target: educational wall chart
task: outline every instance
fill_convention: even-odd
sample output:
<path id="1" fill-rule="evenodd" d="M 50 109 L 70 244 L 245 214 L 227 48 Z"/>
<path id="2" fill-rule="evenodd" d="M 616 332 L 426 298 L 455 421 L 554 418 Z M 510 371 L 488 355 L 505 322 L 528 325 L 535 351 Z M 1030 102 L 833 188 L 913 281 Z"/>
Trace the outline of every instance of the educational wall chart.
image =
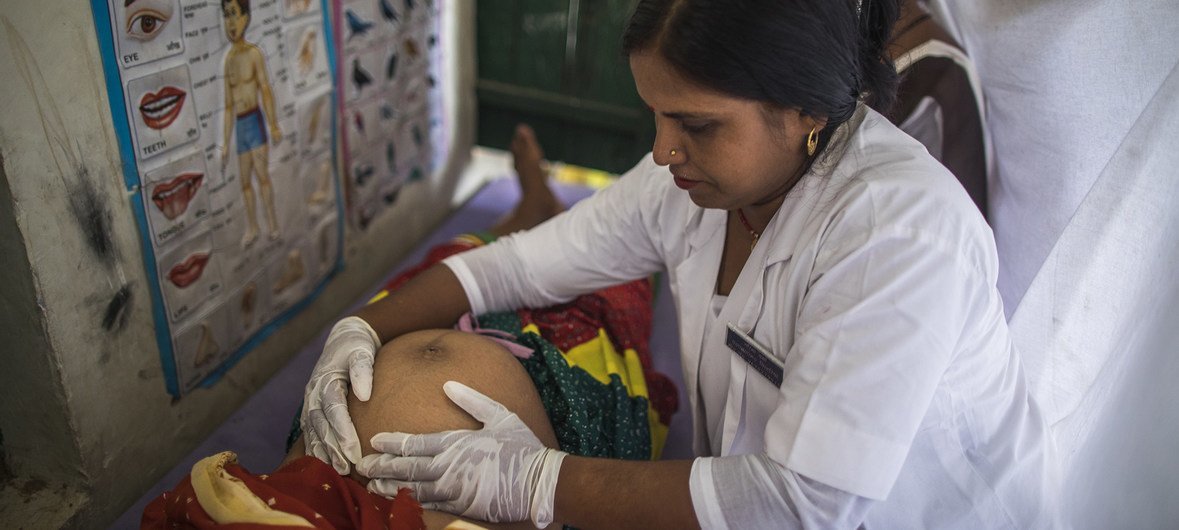
<path id="1" fill-rule="evenodd" d="M 428 0 L 333 0 L 336 46 L 341 52 L 337 67 L 337 93 L 343 148 L 341 168 L 345 176 L 348 216 L 354 226 L 364 229 L 381 210 L 393 204 L 402 184 L 429 176 L 446 156 L 446 132 L 440 85 L 444 84 L 439 35 L 440 29 L 439 2 Z"/>
<path id="2" fill-rule="evenodd" d="M 343 204 L 335 172 L 333 44 L 323 4 L 309 0 L 92 0 L 126 180 L 140 223 L 146 264 L 152 283 L 157 333 L 169 392 L 179 396 L 202 384 L 212 384 L 224 370 L 313 296 L 341 262 Z"/>

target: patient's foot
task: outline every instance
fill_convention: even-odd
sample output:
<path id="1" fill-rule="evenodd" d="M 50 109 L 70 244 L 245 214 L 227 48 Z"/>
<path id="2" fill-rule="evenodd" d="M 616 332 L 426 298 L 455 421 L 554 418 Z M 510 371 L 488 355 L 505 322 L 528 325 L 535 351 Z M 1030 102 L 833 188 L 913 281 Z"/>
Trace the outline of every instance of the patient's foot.
<path id="1" fill-rule="evenodd" d="M 532 228 L 564 210 L 563 206 L 548 186 L 548 173 L 543 167 L 543 151 L 536 138 L 533 130 L 526 124 L 517 125 L 510 147 L 521 190 L 521 199 L 509 216 L 497 224 L 491 231 L 497 235 L 503 235 L 519 230 Z"/>

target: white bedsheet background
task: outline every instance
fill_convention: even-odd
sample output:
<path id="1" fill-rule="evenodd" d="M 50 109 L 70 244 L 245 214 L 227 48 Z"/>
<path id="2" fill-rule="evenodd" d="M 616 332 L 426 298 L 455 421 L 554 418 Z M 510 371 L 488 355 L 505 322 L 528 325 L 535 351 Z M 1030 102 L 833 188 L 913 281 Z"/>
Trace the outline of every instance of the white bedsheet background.
<path id="1" fill-rule="evenodd" d="M 1179 191 L 1179 0 L 930 0 L 931 7 L 960 38 L 975 61 L 982 81 L 998 169 L 990 190 L 991 216 L 1000 255 L 1000 283 L 1015 339 L 1025 359 L 1031 387 L 1054 427 L 1065 476 L 1066 519 L 1076 528 L 1179 528 L 1179 419 Z"/>

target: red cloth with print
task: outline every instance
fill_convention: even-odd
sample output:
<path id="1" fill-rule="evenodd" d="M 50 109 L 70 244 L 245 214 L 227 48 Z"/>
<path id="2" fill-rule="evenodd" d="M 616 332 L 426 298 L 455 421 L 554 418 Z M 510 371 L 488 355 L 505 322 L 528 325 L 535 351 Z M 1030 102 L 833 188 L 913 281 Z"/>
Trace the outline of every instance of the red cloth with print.
<path id="1" fill-rule="evenodd" d="M 652 406 L 658 414 L 661 424 L 669 424 L 671 416 L 678 408 L 678 394 L 673 382 L 665 375 L 652 369 L 649 343 L 652 327 L 653 290 L 650 280 L 636 280 L 580 296 L 567 303 L 539 309 L 521 309 L 517 311 L 524 325 L 536 324 L 544 338 L 563 351 L 595 338 L 599 329 L 604 329 L 618 351 L 630 348 L 635 350 L 641 362 Z M 480 246 L 475 236 L 461 236 L 448 242 L 433 247 L 422 262 L 401 273 L 386 284 L 386 289 L 392 291 L 426 269 L 448 257 Z"/>
<path id="2" fill-rule="evenodd" d="M 337 474 L 333 468 L 312 456 L 304 456 L 287 464 L 269 475 L 255 475 L 236 464 L 225 465 L 225 471 L 240 480 L 260 499 L 276 510 L 300 516 L 319 529 L 354 529 L 425 530 L 421 507 L 408 490 L 403 488 L 393 500 L 369 492 L 361 484 L 348 477 Z M 210 518 L 200 504 L 189 477 L 185 477 L 176 487 L 153 500 L 145 509 L 141 523 L 142 529 L 194 529 L 217 528 L 272 530 L 303 527 L 279 526 L 242 523 L 220 524 Z"/>

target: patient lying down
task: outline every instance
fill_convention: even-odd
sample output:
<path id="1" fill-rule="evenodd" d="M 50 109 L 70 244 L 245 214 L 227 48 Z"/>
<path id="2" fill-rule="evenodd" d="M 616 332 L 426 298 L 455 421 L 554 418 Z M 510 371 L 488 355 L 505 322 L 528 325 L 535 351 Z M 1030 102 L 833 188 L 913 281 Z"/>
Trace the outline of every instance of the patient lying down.
<path id="1" fill-rule="evenodd" d="M 354 473 L 349 477 L 340 477 L 329 465 L 305 454 L 301 438 L 274 474 L 254 476 L 237 465 L 233 453 L 222 453 L 198 462 L 189 478 L 151 503 L 144 512 L 143 528 L 206 528 L 229 523 L 279 524 L 320 528 L 443 528 L 457 519 L 453 515 L 423 510 L 405 489 L 391 500 L 365 490 L 367 479 Z M 379 432 L 425 433 L 461 429 L 478 429 L 482 425 L 446 397 L 441 388 L 446 381 L 458 381 L 482 393 L 515 412 L 546 446 L 557 448 L 557 440 L 535 388 L 520 362 L 503 346 L 488 337 L 451 329 L 438 329 L 409 333 L 384 344 L 376 358 L 372 396 L 368 402 L 360 402 L 350 395 L 349 408 L 366 456 L 374 452 L 368 441 Z M 533 528 L 527 520 L 518 524 L 519 528 Z M 490 527 L 513 527 L 478 523 Z"/>
<path id="2" fill-rule="evenodd" d="M 544 445 L 577 455 L 608 458 L 657 459 L 677 404 L 676 391 L 668 376 L 650 370 L 651 284 L 642 279 L 582 296 L 562 306 L 495 314 L 460 322 L 460 327 L 482 331 L 428 330 L 407 334 L 387 343 L 377 354 L 371 399 L 361 403 L 349 395 L 349 411 L 366 455 L 375 452 L 368 443 L 377 432 L 421 433 L 480 428 L 480 424 L 446 397 L 441 387 L 447 381 L 456 380 L 493 399 L 518 415 Z M 277 470 L 269 475 L 253 475 L 236 464 L 235 454 L 224 452 L 201 461 L 175 489 L 154 500 L 144 512 L 144 528 L 207 528 L 230 522 L 324 528 L 440 528 L 456 518 L 439 512 L 424 512 L 411 493 L 404 490 L 390 500 L 365 490 L 365 476 L 340 477 L 329 465 L 306 455 L 300 439 Z M 397 276 L 385 287 L 391 290 L 445 257 L 483 245 L 487 235 L 497 236 L 532 227 L 562 210 L 539 163 L 543 154 L 530 127 L 520 125 L 513 136 L 512 153 L 520 182 L 521 200 L 511 214 L 484 234 L 465 234 L 431 249 L 424 261 Z M 477 333 L 508 332 L 516 346 L 533 352 L 527 360 L 518 360 L 498 341 Z"/>

